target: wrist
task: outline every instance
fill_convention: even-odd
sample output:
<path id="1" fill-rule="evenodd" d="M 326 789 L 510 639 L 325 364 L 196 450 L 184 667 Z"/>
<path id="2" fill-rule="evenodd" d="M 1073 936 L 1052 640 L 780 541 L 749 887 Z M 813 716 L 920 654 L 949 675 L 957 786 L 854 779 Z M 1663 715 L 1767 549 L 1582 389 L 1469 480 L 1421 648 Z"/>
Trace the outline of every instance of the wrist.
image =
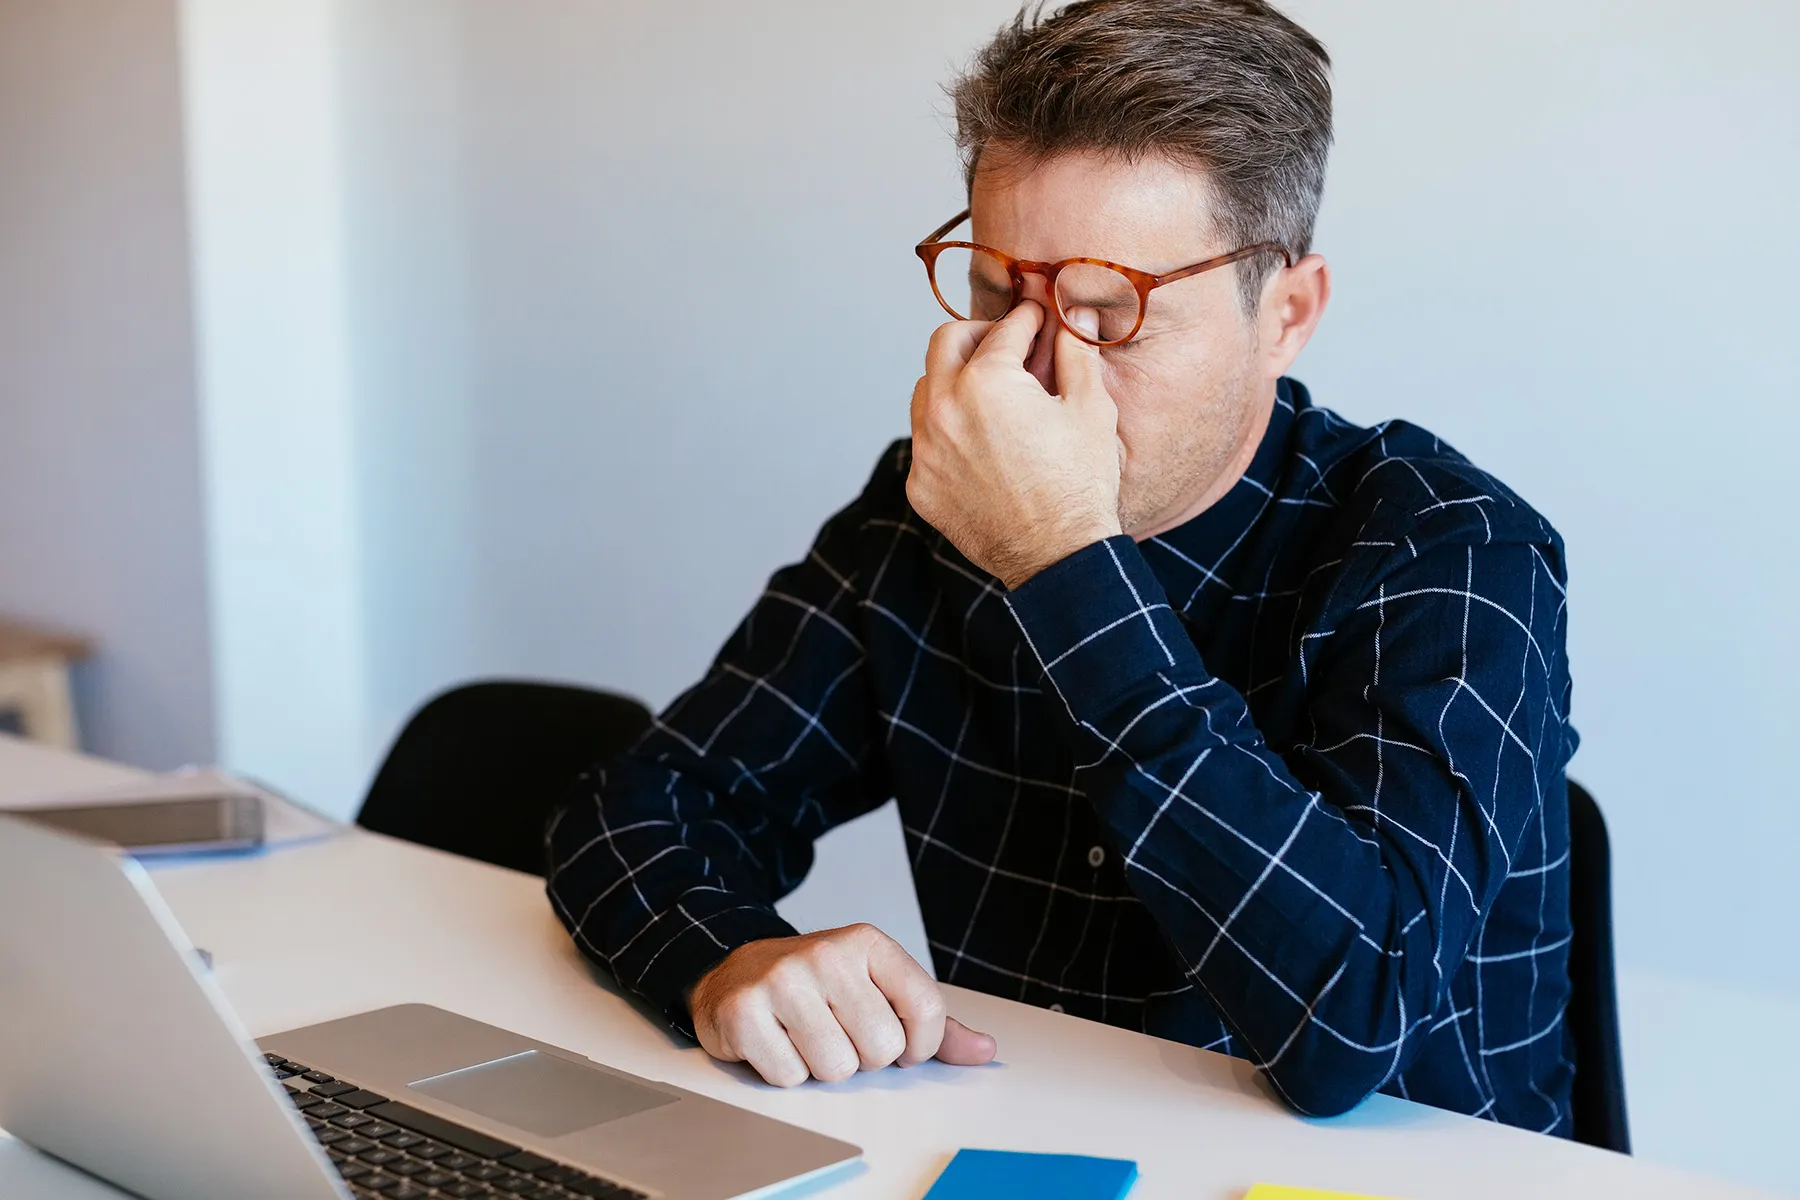
<path id="1" fill-rule="evenodd" d="M 1008 592 L 1016 590 L 1037 574 L 1089 546 L 1121 534 L 1122 530 L 1116 515 L 1111 517 L 1098 517 L 1070 526 L 1059 528 L 1054 537 L 1043 539 L 1015 562 L 1006 563 L 994 573 Z"/>

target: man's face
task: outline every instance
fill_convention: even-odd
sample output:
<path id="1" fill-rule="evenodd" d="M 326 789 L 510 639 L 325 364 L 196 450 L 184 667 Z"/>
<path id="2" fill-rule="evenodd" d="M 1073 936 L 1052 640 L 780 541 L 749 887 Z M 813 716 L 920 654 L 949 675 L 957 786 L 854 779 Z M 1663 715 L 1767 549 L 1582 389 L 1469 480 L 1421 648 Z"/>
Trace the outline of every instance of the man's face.
<path id="1" fill-rule="evenodd" d="M 1122 531 L 1140 536 L 1159 531 L 1185 516 L 1239 460 L 1246 440 L 1255 436 L 1274 383 L 1258 345 L 1258 323 L 1241 307 L 1236 266 L 1224 266 L 1151 291 L 1141 331 L 1131 343 L 1101 349 L 1105 383 L 1118 408 L 1118 433 L 1124 448 L 1119 515 Z M 1204 174 L 1158 157 L 1130 163 L 1094 154 L 1070 153 L 1018 168 L 990 149 L 973 182 L 971 240 L 1025 260 L 1051 262 L 1074 257 L 1098 258 L 1159 274 L 1235 249 L 1218 241 L 1209 220 L 1211 197 Z M 1056 318 L 1053 312 L 1026 365 L 1048 390 L 1056 392 L 1052 351 Z M 1049 306 L 1042 276 L 1027 275 L 1025 296 Z"/>

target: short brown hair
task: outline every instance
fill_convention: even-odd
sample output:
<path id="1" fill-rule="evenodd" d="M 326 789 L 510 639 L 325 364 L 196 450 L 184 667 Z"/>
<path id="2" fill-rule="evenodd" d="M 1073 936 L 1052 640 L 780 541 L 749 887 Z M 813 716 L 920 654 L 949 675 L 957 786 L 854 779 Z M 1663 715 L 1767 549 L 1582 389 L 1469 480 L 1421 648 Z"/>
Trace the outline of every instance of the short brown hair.
<path id="1" fill-rule="evenodd" d="M 1309 251 L 1332 136 L 1329 57 L 1315 38 L 1263 0 L 1080 0 L 1044 16 L 1044 4 L 1029 5 L 986 46 L 950 88 L 966 180 L 971 186 L 983 151 L 994 146 L 1034 163 L 1068 151 L 1101 151 L 1133 161 L 1157 153 L 1205 171 L 1217 198 L 1214 227 L 1223 251 L 1265 240 L 1281 243 L 1296 259 Z M 1254 311 L 1263 282 L 1278 260 L 1268 254 L 1238 265 L 1240 288 L 1248 311 Z"/>

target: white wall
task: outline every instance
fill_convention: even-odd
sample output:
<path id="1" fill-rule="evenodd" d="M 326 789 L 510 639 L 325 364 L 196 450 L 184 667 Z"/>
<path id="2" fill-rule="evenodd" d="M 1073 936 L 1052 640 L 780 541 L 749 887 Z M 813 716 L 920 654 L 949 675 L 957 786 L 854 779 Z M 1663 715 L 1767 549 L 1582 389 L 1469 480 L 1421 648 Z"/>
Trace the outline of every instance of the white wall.
<path id="1" fill-rule="evenodd" d="M 359 526 L 342 217 L 344 199 L 335 0 L 189 0 L 183 5 L 181 54 L 192 205 L 212 627 L 220 760 L 343 814 L 355 810 L 376 745 L 367 715 L 367 665 L 359 572 Z"/>
<path id="2" fill-rule="evenodd" d="M 87 745 L 103 754 L 158 768 L 211 759 L 214 748 L 202 541 L 174 0 L 0 0 L 0 612 L 67 626 L 96 638 L 99 655 L 77 673 L 77 711 Z"/>

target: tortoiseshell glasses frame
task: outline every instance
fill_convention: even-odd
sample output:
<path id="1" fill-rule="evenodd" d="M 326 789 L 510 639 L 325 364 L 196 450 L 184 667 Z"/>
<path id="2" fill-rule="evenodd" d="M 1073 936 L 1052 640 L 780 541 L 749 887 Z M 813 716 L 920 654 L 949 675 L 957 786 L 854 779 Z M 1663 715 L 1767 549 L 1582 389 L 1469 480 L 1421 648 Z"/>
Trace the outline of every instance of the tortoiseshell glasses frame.
<path id="1" fill-rule="evenodd" d="M 1101 259 L 1080 256 L 1049 263 L 1017 259 L 997 249 L 971 242 L 938 240 L 972 215 L 967 208 L 923 239 L 915 248 L 926 269 L 933 293 L 944 310 L 957 320 L 972 320 L 971 315 L 957 312 L 938 285 L 936 263 L 943 251 L 957 248 L 991 256 L 1006 266 L 1012 290 L 1007 312 L 1018 305 L 1023 295 L 1025 275 L 1042 275 L 1062 325 L 1081 340 L 1095 346 L 1108 347 L 1124 344 L 1136 337 L 1144 321 L 1150 292 L 1156 288 L 1264 253 L 1280 254 L 1285 267 L 1294 264 L 1289 250 L 1278 242 L 1260 242 L 1159 275 Z M 1063 299 L 1056 282 L 1063 269 L 1078 265 L 1089 265 L 1110 269 L 1129 281 L 1137 293 L 1137 314 L 1128 334 L 1115 338 L 1090 337 L 1072 324 L 1063 310 Z"/>

